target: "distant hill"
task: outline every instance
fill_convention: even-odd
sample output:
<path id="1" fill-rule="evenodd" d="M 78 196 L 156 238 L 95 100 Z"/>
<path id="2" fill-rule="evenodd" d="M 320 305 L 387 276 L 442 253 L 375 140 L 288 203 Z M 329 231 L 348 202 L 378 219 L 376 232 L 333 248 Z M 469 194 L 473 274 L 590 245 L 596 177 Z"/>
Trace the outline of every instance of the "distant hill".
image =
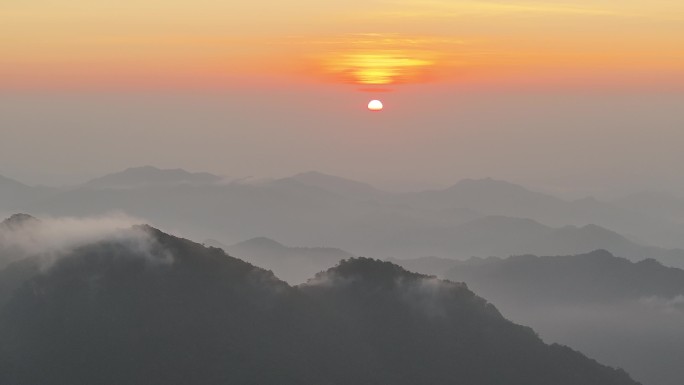
<path id="1" fill-rule="evenodd" d="M 555 210 L 557 206 L 565 204 L 563 200 L 552 196 L 532 191 L 518 185 L 509 182 L 488 178 L 483 179 L 465 179 L 446 189 L 402 194 L 401 200 L 412 205 L 434 209 L 462 207 L 467 207 L 491 215 L 516 216 L 529 217 L 529 213 L 551 210 Z"/>
<path id="2" fill-rule="evenodd" d="M 0 175 L 0 215 L 3 211 L 8 212 L 13 212 L 22 210 L 25 206 L 54 192 L 55 190 L 47 187 L 39 186 L 30 186 L 15 180 Z"/>
<path id="3" fill-rule="evenodd" d="M 355 256 L 338 248 L 310 247 L 289 247 L 265 237 L 254 238 L 231 246 L 220 246 L 231 255 L 249 262 L 257 266 L 274 272 L 277 277 L 291 284 L 303 283 L 317 273 L 328 269 L 336 265 L 342 260 L 354 257 Z M 204 243 L 210 245 L 217 245 L 216 241 Z"/>
<path id="4" fill-rule="evenodd" d="M 387 198 L 390 194 L 374 187 L 369 184 L 313 171 L 294 175 L 290 178 L 310 186 L 317 187 L 327 191 L 335 193 L 348 198 L 363 201 L 381 199 Z"/>
<path id="5" fill-rule="evenodd" d="M 186 183 L 191 184 L 208 184 L 220 182 L 223 178 L 209 173 L 193 173 L 180 169 L 161 169 L 150 166 L 129 168 L 123 171 L 110 174 L 91 180 L 84 185 L 90 188 L 128 188 L 143 187 L 149 185 L 170 185 Z"/>
<path id="6" fill-rule="evenodd" d="M 367 259 L 352 259 L 319 274 L 305 285 L 292 287 L 274 277 L 271 273 L 226 255 L 223 251 L 170 236 L 148 226 L 136 226 L 128 233 L 136 239 L 147 238 L 145 248 L 122 237 L 85 245 L 64 255 L 49 268 L 31 278 L 12 293 L 0 311 L 0 382 L 4 384 L 201 384 L 407 384 L 427 383 L 431 384 L 514 385 L 636 385 L 625 372 L 605 367 L 564 346 L 544 344 L 531 329 L 513 324 L 502 317 L 496 309 L 462 285 L 410 273 L 393 264 Z"/>
<path id="7" fill-rule="evenodd" d="M 548 255 L 562 255 L 586 253 L 598 249 L 605 249 L 619 256 L 635 261 L 651 258 L 658 260 L 669 266 L 684 267 L 684 250 L 675 249 L 671 250 L 655 247 L 640 245 L 619 234 L 596 225 L 577 226 L 566 226 L 559 228 L 549 227 L 529 219 L 493 216 L 473 220 L 451 228 L 448 233 L 433 231 L 422 236 L 418 233 L 407 239 L 416 244 L 430 244 L 434 255 L 442 258 L 465 259 L 471 256 L 481 257 L 518 255 L 523 254 Z"/>
<path id="8" fill-rule="evenodd" d="M 652 297 L 673 298 L 684 294 L 684 270 L 664 266 L 652 259 L 643 260 L 635 263 L 623 258 L 616 257 L 604 250 L 598 250 L 590 253 L 578 255 L 537 257 L 531 255 L 515 256 L 507 258 L 475 258 L 455 264 L 441 276 L 452 280 L 466 282 L 479 293 L 497 302 L 510 304 L 522 301 L 537 304 L 543 303 L 556 304 L 577 302 L 582 303 L 592 302 L 603 303 Z"/>
<path id="9" fill-rule="evenodd" d="M 163 170 L 141 167 L 97 179 L 72 190 L 56 192 L 21 206 L 26 212 L 56 216 L 93 216 L 121 210 L 196 239 L 214 238 L 235 241 L 264 235 L 288 244 L 305 245 L 324 244 L 351 250 L 361 255 L 383 258 L 405 258 L 434 255 L 438 257 L 503 256 L 514 254 L 575 254 L 602 248 L 631 259 L 655 258 L 672 266 L 681 266 L 682 252 L 676 246 L 684 247 L 684 226 L 668 220 L 640 213 L 591 198 L 571 202 L 529 190 L 511 183 L 489 179 L 461 181 L 449 189 L 408 194 L 394 194 L 381 192 L 366 184 L 313 172 L 257 183 L 238 181 L 230 183 L 214 183 L 219 177 L 208 174 L 195 174 L 180 170 Z M 647 245 L 656 245 L 663 248 L 651 248 Z"/>
<path id="10" fill-rule="evenodd" d="M 20 191 L 28 188 L 30 187 L 26 185 L 13 179 L 5 177 L 0 175 L 0 188 L 2 188 L 3 192 L 6 191 Z"/>
<path id="11" fill-rule="evenodd" d="M 388 258 L 387 261 L 398 265 L 409 271 L 416 272 L 416 273 L 444 278 L 451 269 L 462 264 L 467 264 L 475 260 L 487 260 L 479 257 L 473 257 L 468 260 L 459 260 L 448 258 L 430 256 L 428 257 L 423 257 L 406 259 L 392 258 Z"/>
<path id="12" fill-rule="evenodd" d="M 473 256 L 506 256 L 514 254 L 575 254 L 604 249 L 633 260 L 654 258 L 673 266 L 684 266 L 684 251 L 646 246 L 599 226 L 570 226 L 555 228 L 531 219 L 500 216 L 484 216 L 472 208 L 417 208 L 406 203 L 372 200 L 357 200 L 289 178 L 254 184 L 234 183 L 222 184 L 182 183 L 173 185 L 155 184 L 125 189 L 83 187 L 55 194 L 30 206 L 30 211 L 58 216 L 84 216 L 101 215 L 113 211 L 121 211 L 139 216 L 199 239 L 249 239 L 263 234 L 289 244 L 328 244 L 368 256 L 405 258 L 430 255 L 463 259 Z M 585 205 L 594 205 L 590 199 Z M 515 187 L 510 187 L 514 191 L 522 191 Z"/>
<path id="13" fill-rule="evenodd" d="M 532 326 L 546 341 L 562 343 L 577 348 L 602 362 L 625 368 L 637 379 L 651 385 L 680 385 L 684 372 L 680 360 L 673 358 L 684 356 L 684 336 L 681 329 L 684 324 L 684 270 L 666 267 L 651 259 L 635 262 L 614 256 L 602 249 L 587 254 L 541 257 L 526 255 L 503 258 L 474 258 L 464 261 L 434 258 L 395 261 L 408 269 L 467 283 L 469 287 L 489 300 L 506 316 L 517 322 Z"/>
<path id="14" fill-rule="evenodd" d="M 429 231 L 434 228 L 447 227 L 478 217 L 478 213 L 468 209 L 432 211 L 373 201 L 358 201 L 288 178 L 260 183 L 194 184 L 184 183 L 173 185 L 151 185 L 133 188 L 92 188 L 85 186 L 53 195 L 30 206 L 30 212 L 55 216 L 94 216 L 116 211 L 122 211 L 175 230 L 187 236 L 199 239 L 207 238 L 240 240 L 265 235 L 288 244 L 325 244 L 352 250 L 369 255 L 381 255 L 404 249 L 404 242 L 393 245 L 390 239 L 402 240 L 403 234 Z M 405 249 L 407 255 L 415 255 L 414 249 Z"/>
<path id="15" fill-rule="evenodd" d="M 666 193 L 658 192 L 641 192 L 623 197 L 614 201 L 616 206 L 651 216 L 662 217 L 680 223 L 684 223 L 684 198 Z"/>
<path id="16" fill-rule="evenodd" d="M 488 178 L 484 179 L 464 179 L 448 189 L 395 195 L 392 199 L 396 202 L 419 208 L 437 209 L 458 208 L 470 208 L 486 215 L 505 216 L 532 219 L 549 226 L 560 226 L 571 225 L 580 226 L 595 224 L 624 234 L 636 236 L 645 242 L 668 248 L 684 248 L 683 236 L 684 224 L 675 222 L 666 217 L 627 210 L 607 202 L 600 201 L 592 197 L 572 201 L 568 201 L 549 195 L 533 191 L 509 182 Z"/>
<path id="17" fill-rule="evenodd" d="M 657 260 L 668 266 L 684 268 L 684 249 L 667 249 L 656 247 L 640 245 L 619 234 L 596 225 L 587 225 L 580 227 L 568 226 L 556 229 L 542 239 L 538 240 L 526 252 L 539 255 L 553 255 L 574 254 L 599 249 L 605 249 L 619 256 L 633 261 L 637 261 L 649 258 Z"/>
<path id="18" fill-rule="evenodd" d="M 684 321 L 684 270 L 666 267 L 651 259 L 635 262 L 616 257 L 605 251 L 599 250 L 587 254 L 539 257 L 527 255 L 504 258 L 475 258 L 465 261 L 428 259 L 397 261 L 407 268 L 439 275 L 452 280 L 466 282 L 469 287 L 495 304 L 504 315 L 518 322 L 532 326 L 546 340 L 570 345 L 603 362 L 625 368 L 639 380 L 651 385 L 679 385 L 684 374 L 680 361 L 673 358 L 684 356 L 684 337 L 681 332 Z"/>

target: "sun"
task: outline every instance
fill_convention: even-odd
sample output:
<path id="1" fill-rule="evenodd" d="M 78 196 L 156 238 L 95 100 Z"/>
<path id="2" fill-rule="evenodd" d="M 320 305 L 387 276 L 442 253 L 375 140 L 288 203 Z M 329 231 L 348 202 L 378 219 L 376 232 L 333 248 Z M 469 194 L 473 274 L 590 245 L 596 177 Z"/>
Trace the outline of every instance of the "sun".
<path id="1" fill-rule="evenodd" d="M 371 100 L 368 104 L 368 109 L 372 111 L 381 111 L 383 108 L 383 104 L 381 101 L 377 100 Z"/>

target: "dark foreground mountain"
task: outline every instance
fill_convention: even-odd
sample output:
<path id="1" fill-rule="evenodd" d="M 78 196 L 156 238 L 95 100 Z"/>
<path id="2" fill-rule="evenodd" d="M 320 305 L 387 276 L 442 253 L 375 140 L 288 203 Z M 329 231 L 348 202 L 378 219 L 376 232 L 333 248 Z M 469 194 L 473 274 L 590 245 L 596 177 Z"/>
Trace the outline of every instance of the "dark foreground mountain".
<path id="1" fill-rule="evenodd" d="M 79 246 L 39 269 L 10 294 L 0 310 L 0 384 L 412 384 L 636 385 L 624 372 L 605 367 L 568 348 L 544 344 L 531 329 L 513 324 L 502 317 L 494 307 L 472 293 L 466 286 L 408 272 L 390 263 L 366 259 L 349 259 L 297 288 L 289 286 L 271 273 L 226 255 L 223 251 L 176 238 L 144 225 L 120 232 L 110 239 Z"/>
<path id="2" fill-rule="evenodd" d="M 502 317 L 495 307 L 473 293 L 464 285 L 409 272 L 392 263 L 363 258 L 344 261 L 336 267 L 318 275 L 300 288 L 309 296 L 321 302 L 367 346 L 379 367 L 392 368 L 382 383 L 401 384 L 441 384 L 452 383 L 475 384 L 565 384 L 602 382 L 611 383 L 632 382 L 625 373 L 603 367 L 567 347 L 544 344 L 531 329 L 514 324 Z"/>

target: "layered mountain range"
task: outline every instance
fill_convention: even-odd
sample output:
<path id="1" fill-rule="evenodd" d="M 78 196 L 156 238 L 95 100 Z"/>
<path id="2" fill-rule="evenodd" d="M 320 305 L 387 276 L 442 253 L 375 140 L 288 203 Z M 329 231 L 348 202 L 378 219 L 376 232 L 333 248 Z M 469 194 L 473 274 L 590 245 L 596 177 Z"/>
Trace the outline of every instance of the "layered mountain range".
<path id="1" fill-rule="evenodd" d="M 496 308 L 462 284 L 410 272 L 394 264 L 366 258 L 349 258 L 298 286 L 290 286 L 270 272 L 230 256 L 218 248 L 208 247 L 164 233 L 147 225 L 116 226 L 85 238 L 42 243 L 42 249 L 26 248 L 22 240 L 55 240 L 55 234 L 73 234 L 63 227 L 74 223 L 41 221 L 27 216 L 14 216 L 0 228 L 3 246 L 0 257 L 4 264 L 0 272 L 0 382 L 4 384 L 191 384 L 352 384 L 484 384 L 637 385 L 624 371 L 608 368 L 565 346 L 545 344 L 532 329 L 514 324 L 503 317 Z"/>
<path id="2" fill-rule="evenodd" d="M 0 211 L 10 212 L 20 210 L 43 216 L 89 216 L 120 212 L 136 216 L 194 239 L 215 239 L 227 245 L 258 237 L 267 237 L 286 244 L 340 248 L 357 255 L 381 258 L 408 258 L 431 256 L 459 259 L 520 254 L 560 255 L 585 253 L 601 248 L 634 261 L 652 257 L 670 266 L 684 266 L 684 224 L 676 220 L 676 215 L 664 215 L 675 210 L 649 209 L 648 203 L 631 204 L 629 199 L 614 203 L 604 202 L 591 198 L 569 201 L 529 190 L 519 185 L 491 179 L 466 179 L 447 189 L 412 193 L 387 193 L 364 183 L 314 172 L 274 180 L 236 180 L 229 182 L 218 176 L 181 170 L 164 170 L 151 167 L 138 167 L 95 179 L 82 185 L 64 189 L 33 188 L 13 181 L 0 180 Z"/>
<path id="3" fill-rule="evenodd" d="M 534 327 L 545 340 L 566 344 L 577 348 L 602 362 L 623 367 L 645 384 L 662 385 L 677 385 L 684 374 L 680 359 L 684 354 L 684 338 L 682 332 L 684 321 L 684 270 L 664 266 L 652 259 L 635 262 L 615 256 L 603 249 L 586 254 L 558 256 L 543 256 L 523 255 L 504 258 L 474 258 L 462 261 L 432 257 L 407 260 L 392 260 L 407 269 L 456 281 L 466 282 L 469 287 L 492 302 L 506 316 L 518 322 Z"/>

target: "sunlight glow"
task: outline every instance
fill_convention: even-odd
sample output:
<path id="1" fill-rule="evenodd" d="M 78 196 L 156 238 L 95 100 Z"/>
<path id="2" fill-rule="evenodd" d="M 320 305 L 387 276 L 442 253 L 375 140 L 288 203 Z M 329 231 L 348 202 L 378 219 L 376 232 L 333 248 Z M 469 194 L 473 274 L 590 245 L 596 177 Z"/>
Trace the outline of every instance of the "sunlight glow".
<path id="1" fill-rule="evenodd" d="M 58 1 L 9 1 L 0 8 L 0 88 L 82 87 L 223 87 L 244 82 L 291 82 L 312 81 L 391 89 L 393 85 L 422 83 L 553 84 L 576 85 L 580 79 L 585 84 L 613 84 L 624 85 L 657 84 L 670 88 L 673 84 L 684 85 L 684 3 L 680 0 L 631 0 L 619 3 L 613 0 L 563 0 L 548 2 L 537 0 L 356 0 L 319 2 L 312 0 L 296 0 L 297 7 L 283 1 L 243 2 L 141 0 L 130 2 L 71 0 L 67 8 Z M 164 2 L 164 18 L 158 17 L 158 8 Z"/>
<path id="2" fill-rule="evenodd" d="M 326 67 L 328 72 L 348 82 L 365 85 L 386 85 L 400 83 L 407 83 L 419 81 L 425 70 L 434 64 L 433 61 L 409 56 L 400 52 L 386 52 L 382 53 L 353 53 L 331 58 Z"/>

